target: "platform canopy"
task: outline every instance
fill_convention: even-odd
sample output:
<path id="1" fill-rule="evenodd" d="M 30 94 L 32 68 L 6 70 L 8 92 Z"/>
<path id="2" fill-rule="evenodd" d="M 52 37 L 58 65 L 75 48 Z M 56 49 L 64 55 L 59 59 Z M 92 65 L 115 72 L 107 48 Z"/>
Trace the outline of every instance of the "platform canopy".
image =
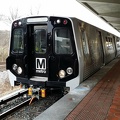
<path id="1" fill-rule="evenodd" d="M 120 0 L 77 0 L 78 2 L 83 4 L 83 5 L 91 10 L 96 14 L 106 21 L 107 22 L 117 30 L 120 32 Z"/>

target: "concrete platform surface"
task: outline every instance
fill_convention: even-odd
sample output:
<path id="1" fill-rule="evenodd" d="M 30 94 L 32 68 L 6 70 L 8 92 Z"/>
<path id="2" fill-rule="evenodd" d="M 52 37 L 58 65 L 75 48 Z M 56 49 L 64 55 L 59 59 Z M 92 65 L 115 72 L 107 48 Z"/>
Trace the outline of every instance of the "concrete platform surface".
<path id="1" fill-rule="evenodd" d="M 54 104 L 38 116 L 33 120 L 65 120 L 63 119 L 71 120 L 73 119 L 69 119 L 72 117 L 68 117 L 70 118 L 68 119 L 67 118 L 69 115 L 73 110 L 74 109 L 78 106 L 81 101 L 84 101 L 84 99 L 89 92 L 90 94 L 90 92 L 94 87 L 113 66 L 116 63 L 120 60 L 120 58 L 117 58 L 115 59 L 107 65 L 102 68 L 96 73 L 88 79 L 82 83 L 76 88 L 72 91 L 71 91 L 62 98 L 59 100 Z M 84 119 L 79 119 L 82 120 L 86 120 Z M 93 120 L 92 118 L 91 120 Z M 96 120 L 98 120 L 97 118 Z"/>

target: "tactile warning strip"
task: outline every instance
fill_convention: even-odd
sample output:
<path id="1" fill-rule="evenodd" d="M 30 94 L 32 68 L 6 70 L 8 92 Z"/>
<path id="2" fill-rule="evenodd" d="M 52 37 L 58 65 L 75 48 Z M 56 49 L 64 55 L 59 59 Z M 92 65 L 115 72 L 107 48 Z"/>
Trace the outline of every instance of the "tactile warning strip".
<path id="1" fill-rule="evenodd" d="M 115 95 L 113 99 L 112 105 L 110 107 L 106 120 L 120 120 L 120 86 L 119 86 L 116 91 L 115 94 Z"/>
<path id="2" fill-rule="evenodd" d="M 105 120 L 107 116 L 108 112 L 113 101 L 114 95 L 116 90 L 120 84 L 120 61 L 113 66 L 113 67 L 100 81 L 90 92 L 78 105 L 66 118 L 65 120 Z M 109 120 L 108 118 L 107 120 Z"/>

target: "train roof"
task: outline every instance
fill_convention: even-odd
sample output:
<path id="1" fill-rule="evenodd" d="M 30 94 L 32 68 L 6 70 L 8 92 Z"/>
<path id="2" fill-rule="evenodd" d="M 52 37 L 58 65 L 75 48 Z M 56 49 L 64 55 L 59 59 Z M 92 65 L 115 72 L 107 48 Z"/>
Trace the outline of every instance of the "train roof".
<path id="1" fill-rule="evenodd" d="M 53 17 L 54 19 L 54 17 L 57 18 L 65 18 L 71 20 L 72 22 L 76 21 L 80 21 L 86 23 L 95 27 L 101 30 L 105 31 L 110 34 L 113 34 L 101 28 L 97 27 L 96 26 L 82 20 L 76 17 L 70 17 L 66 16 L 68 17 L 64 16 L 26 16 L 28 17 L 19 18 L 21 19 L 16 19 L 13 23 L 17 20 L 24 20 L 22 21 L 27 20 L 28 22 L 32 22 L 30 21 L 35 22 L 35 20 L 31 18 L 35 18 L 38 23 L 38 21 L 42 21 L 46 22 L 50 19 L 49 18 Z M 117 37 L 119 37 L 118 35 Z M 116 36 L 116 35 L 115 34 L 115 36 Z"/>

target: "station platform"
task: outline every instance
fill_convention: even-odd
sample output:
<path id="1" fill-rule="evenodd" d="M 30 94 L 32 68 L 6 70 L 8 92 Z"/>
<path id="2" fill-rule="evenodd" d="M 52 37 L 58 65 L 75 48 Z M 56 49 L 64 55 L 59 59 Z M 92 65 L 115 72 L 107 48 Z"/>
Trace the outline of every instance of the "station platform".
<path id="1" fill-rule="evenodd" d="M 120 57 L 118 57 L 115 59 L 107 65 L 102 68 L 96 73 L 88 79 L 82 83 L 76 88 L 72 91 L 71 91 L 66 95 L 49 108 L 34 119 L 35 120 L 80 120 L 120 120 Z"/>

